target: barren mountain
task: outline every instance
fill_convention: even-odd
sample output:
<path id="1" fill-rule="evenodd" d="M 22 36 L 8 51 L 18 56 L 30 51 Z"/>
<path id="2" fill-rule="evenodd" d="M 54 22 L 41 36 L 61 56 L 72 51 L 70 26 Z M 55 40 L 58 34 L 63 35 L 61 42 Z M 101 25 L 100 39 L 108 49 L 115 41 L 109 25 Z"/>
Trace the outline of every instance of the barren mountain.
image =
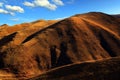
<path id="1" fill-rule="evenodd" d="M 108 74 L 105 75 L 111 74 L 109 75 L 116 74 L 120 74 L 119 64 L 120 48 L 120 21 L 118 17 L 113 16 L 98 12 L 92 12 L 90 13 L 82 14 L 78 14 L 60 21 L 51 20 L 47 21 L 43 20 L 39 20 L 31 23 L 25 23 L 13 26 L 3 25 L 0 28 L 0 67 L 1 71 L 0 76 L 2 75 L 6 76 L 10 75 L 8 79 L 12 78 L 23 79 L 34 77 L 40 75 L 44 75 L 43 73 L 47 71 L 51 71 L 50 76 L 53 72 L 52 77 L 58 72 L 60 75 L 64 73 L 62 72 L 59 73 L 60 70 L 64 71 L 64 69 L 69 69 L 68 72 L 72 69 L 74 75 L 78 72 L 78 76 L 82 74 L 89 76 L 86 72 L 79 70 L 77 72 L 77 69 L 82 67 L 83 70 L 87 69 L 94 73 L 96 71 L 103 70 L 103 72 L 97 74 L 100 74 L 105 73 L 104 69 L 108 70 Z M 110 69 L 115 69 L 113 67 L 114 62 L 118 70 L 112 70 L 114 71 L 110 73 Z M 92 78 L 89 80 L 103 80 L 104 78 Z M 87 80 L 86 78 L 77 77 L 72 79 L 74 79 L 74 80 L 78 79 Z M 60 80 L 64 80 L 68 79 L 67 77 L 64 79 L 63 74 Z M 97 65 L 102 68 L 94 69 Z M 85 64 L 87 66 L 91 65 L 87 68 L 83 66 L 81 66 Z M 66 76 L 72 75 L 72 71 L 70 74 L 66 73 L 64 74 L 69 74 Z M 52 68 L 53 69 L 57 70 L 54 73 L 54 70 L 52 72 Z M 56 80 L 56 78 L 51 78 L 51 80 Z M 103 64 L 103 67 L 102 67 L 98 65 Z M 109 78 L 105 78 L 105 79 L 106 80 L 110 80 Z M 107 61 L 106 61 L 109 57 L 111 59 Z M 93 63 L 86 63 L 86 61 L 88 62 L 88 61 Z M 78 66 L 75 70 L 74 66 Z M 93 73 L 91 77 L 95 76 Z M 114 57 L 119 57 L 117 58 L 112 58 Z M 107 62 L 111 64 L 108 65 Z M 48 80 L 48 77 L 45 78 Z M 100 61 L 98 60 L 102 60 L 102 62 Z M 46 73 L 46 75 L 48 74 L 50 73 Z M 59 66 L 59 69 L 55 69 L 58 68 Z M 37 80 L 41 79 L 37 77 L 39 79 Z M 110 66 L 112 67 L 107 67 Z"/>
<path id="2" fill-rule="evenodd" d="M 30 80 L 119 80 L 120 78 L 119 73 L 120 75 L 120 58 L 110 58 L 112 59 L 101 60 L 95 61 L 91 62 L 93 61 L 88 62 L 78 63 L 71 64 L 64 66 L 53 69 L 50 70 L 46 72 L 41 75 L 31 78 Z"/>

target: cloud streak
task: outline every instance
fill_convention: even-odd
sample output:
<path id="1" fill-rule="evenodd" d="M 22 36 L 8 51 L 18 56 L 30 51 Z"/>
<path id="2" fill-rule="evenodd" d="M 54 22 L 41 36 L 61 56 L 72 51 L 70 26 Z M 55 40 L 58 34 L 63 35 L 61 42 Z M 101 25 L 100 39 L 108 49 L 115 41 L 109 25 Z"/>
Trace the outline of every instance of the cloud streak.
<path id="1" fill-rule="evenodd" d="M 0 14 L 9 14 L 13 16 L 14 16 L 16 12 L 23 13 L 24 13 L 24 9 L 22 7 L 18 6 L 6 5 L 5 3 L 1 2 L 0 3 Z M 3 0 L 5 1 L 7 0 Z"/>
<path id="2" fill-rule="evenodd" d="M 27 1 L 26 1 L 22 4 L 29 7 L 35 7 L 35 4 Z"/>
<path id="3" fill-rule="evenodd" d="M 9 20 L 15 21 L 19 21 L 19 18 L 13 18 Z"/>
<path id="4" fill-rule="evenodd" d="M 6 10 L 2 9 L 0 9 L 0 13 L 7 14 L 8 14 L 10 13 Z"/>
<path id="5" fill-rule="evenodd" d="M 44 7 L 50 9 L 50 10 L 54 10 L 58 7 L 54 4 L 52 4 L 47 0 L 35 0 L 34 3 L 36 6 Z"/>
<path id="6" fill-rule="evenodd" d="M 12 12 L 2 9 L 0 9 L 0 14 L 9 14 L 13 16 L 16 15 L 14 14 L 16 13 Z"/>
<path id="7" fill-rule="evenodd" d="M 49 0 L 34 0 L 33 2 L 27 2 L 26 0 L 25 2 L 23 3 L 25 6 L 28 6 L 28 7 L 43 7 L 51 10 L 56 10 L 57 9 L 57 5 L 61 5 L 61 6 L 65 4 L 61 0 L 52 0 L 53 3 L 50 3 L 50 1 Z M 53 4 L 54 3 L 54 4 Z"/>
<path id="8" fill-rule="evenodd" d="M 6 9 L 11 11 L 14 12 L 24 13 L 24 9 L 19 6 L 17 6 L 5 5 Z"/>
<path id="9" fill-rule="evenodd" d="M 61 5 L 61 6 L 65 4 L 60 0 L 51 0 L 57 5 Z"/>
<path id="10" fill-rule="evenodd" d="M 72 4 L 76 1 L 74 0 L 70 0 L 66 3 L 71 4 Z"/>

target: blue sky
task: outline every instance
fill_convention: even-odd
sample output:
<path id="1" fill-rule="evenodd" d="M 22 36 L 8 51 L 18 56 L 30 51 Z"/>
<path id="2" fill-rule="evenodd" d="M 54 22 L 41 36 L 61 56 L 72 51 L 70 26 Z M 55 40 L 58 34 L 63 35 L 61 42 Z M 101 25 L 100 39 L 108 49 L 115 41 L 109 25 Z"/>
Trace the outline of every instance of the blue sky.
<path id="1" fill-rule="evenodd" d="M 0 25 L 4 24 L 13 25 L 22 23 L 27 22 L 29 22 L 41 19 L 49 20 L 52 19 L 59 19 L 71 16 L 76 14 L 80 14 L 83 13 L 96 11 L 98 12 L 102 12 L 110 14 L 120 14 L 120 0 L 0 0 Z"/>

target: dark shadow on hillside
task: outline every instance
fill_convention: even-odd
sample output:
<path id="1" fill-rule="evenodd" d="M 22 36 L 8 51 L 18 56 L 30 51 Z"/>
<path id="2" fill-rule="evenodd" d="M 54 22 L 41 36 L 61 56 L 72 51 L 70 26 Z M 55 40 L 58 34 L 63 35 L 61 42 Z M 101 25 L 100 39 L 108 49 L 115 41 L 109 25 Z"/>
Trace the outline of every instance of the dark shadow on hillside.
<path id="1" fill-rule="evenodd" d="M 67 54 L 67 52 L 68 48 L 67 43 L 63 42 L 60 44 L 60 50 L 61 52 L 59 57 L 57 61 L 57 64 L 55 65 L 60 66 L 66 65 L 72 63 L 72 62 Z"/>
<path id="2" fill-rule="evenodd" d="M 51 60 L 51 66 L 52 68 L 56 67 L 57 57 L 56 46 L 54 46 L 50 47 Z"/>
<path id="3" fill-rule="evenodd" d="M 3 58 L 7 55 L 4 53 L 0 53 L 0 69 L 4 67 L 4 61 Z"/>
<path id="4" fill-rule="evenodd" d="M 103 48 L 108 52 L 111 57 L 116 57 L 117 56 L 114 52 L 113 50 L 112 52 L 111 46 L 110 48 L 109 44 L 104 37 L 104 35 L 100 33 L 99 35 L 100 39 L 100 43 Z"/>
<path id="5" fill-rule="evenodd" d="M 17 33 L 18 32 L 15 32 L 11 34 L 2 38 L 0 41 L 0 47 L 8 43 L 13 40 L 13 39 Z"/>

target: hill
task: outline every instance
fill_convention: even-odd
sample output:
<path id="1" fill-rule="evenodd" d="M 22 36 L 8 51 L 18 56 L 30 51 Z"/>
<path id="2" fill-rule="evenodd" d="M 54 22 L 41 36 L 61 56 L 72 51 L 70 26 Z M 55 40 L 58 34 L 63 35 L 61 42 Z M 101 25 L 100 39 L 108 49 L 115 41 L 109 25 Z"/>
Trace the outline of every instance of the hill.
<path id="1" fill-rule="evenodd" d="M 120 72 L 120 58 L 109 58 L 111 59 L 102 60 L 87 62 L 78 63 L 72 64 L 57 68 L 51 70 L 42 74 L 42 75 L 29 79 L 30 80 L 119 80 L 120 78 L 119 74 Z"/>
<path id="2" fill-rule="evenodd" d="M 19 24 L 20 25 L 15 25 L 11 27 L 5 25 L 1 26 L 4 28 L 0 28 L 1 32 L 0 33 L 0 69 L 10 73 L 19 78 L 25 79 L 26 78 L 30 78 L 41 74 L 52 69 L 70 64 L 74 64 L 80 62 L 89 61 L 104 60 L 108 58 L 116 57 L 120 57 L 120 22 L 118 18 L 110 15 L 98 12 L 89 12 L 91 13 L 82 14 L 78 14 L 65 19 L 60 21 L 48 20 L 50 21 L 40 20 L 34 22 Z"/>

